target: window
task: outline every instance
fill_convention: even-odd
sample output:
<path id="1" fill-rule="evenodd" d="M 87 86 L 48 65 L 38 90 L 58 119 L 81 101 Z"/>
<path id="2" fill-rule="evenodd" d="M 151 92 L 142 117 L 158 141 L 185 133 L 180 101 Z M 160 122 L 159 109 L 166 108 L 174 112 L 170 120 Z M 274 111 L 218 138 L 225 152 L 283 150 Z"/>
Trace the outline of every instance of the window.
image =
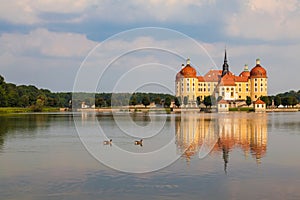
<path id="1" fill-rule="evenodd" d="M 241 87 L 241 84 L 239 84 L 239 87 Z"/>
<path id="2" fill-rule="evenodd" d="M 231 88 L 232 92 L 234 89 L 235 88 Z"/>
<path id="3" fill-rule="evenodd" d="M 248 83 L 247 82 L 246 87 L 248 87 Z"/>
<path id="4" fill-rule="evenodd" d="M 201 93 L 202 92 L 202 88 L 200 88 Z"/>
<path id="5" fill-rule="evenodd" d="M 203 91 L 204 91 L 205 93 L 206 89 L 205 87 Z"/>
<path id="6" fill-rule="evenodd" d="M 208 87 L 210 87 L 210 83 L 208 83 Z"/>
<path id="7" fill-rule="evenodd" d="M 246 88 L 246 92 L 248 92 L 248 88 Z"/>
<path id="8" fill-rule="evenodd" d="M 200 91 L 200 88 L 198 88 L 198 91 Z"/>
<path id="9" fill-rule="evenodd" d="M 239 88 L 239 92 L 241 92 L 241 88 Z"/>
<path id="10" fill-rule="evenodd" d="M 241 99 L 241 96 L 239 96 L 239 99 Z"/>
<path id="11" fill-rule="evenodd" d="M 189 82 L 189 79 L 187 79 L 187 82 Z"/>
<path id="12" fill-rule="evenodd" d="M 231 97 L 233 97 L 234 93 L 232 91 L 231 93 Z"/>
<path id="13" fill-rule="evenodd" d="M 222 91 L 224 91 L 224 88 L 222 88 Z"/>
<path id="14" fill-rule="evenodd" d="M 255 98 L 257 98 L 257 95 L 255 95 Z"/>
<path id="15" fill-rule="evenodd" d="M 187 83 L 187 86 L 189 86 L 189 83 Z"/>
<path id="16" fill-rule="evenodd" d="M 208 88 L 208 92 L 210 92 L 210 88 Z"/>
<path id="17" fill-rule="evenodd" d="M 255 78 L 255 82 L 257 82 L 257 78 Z"/>
<path id="18" fill-rule="evenodd" d="M 194 87 L 194 82 L 193 85 Z"/>
<path id="19" fill-rule="evenodd" d="M 255 92 L 257 92 L 257 88 L 255 88 Z"/>
<path id="20" fill-rule="evenodd" d="M 222 94 L 223 97 L 225 95 L 223 91 Z"/>
<path id="21" fill-rule="evenodd" d="M 257 83 L 255 83 L 255 86 L 257 86 Z"/>
<path id="22" fill-rule="evenodd" d="M 261 85 L 262 86 L 263 86 L 262 82 Z"/>
<path id="23" fill-rule="evenodd" d="M 187 92 L 189 92 L 189 88 L 187 88 Z"/>
<path id="24" fill-rule="evenodd" d="M 205 82 L 204 85 L 205 86 L 206 86 Z"/>
<path id="25" fill-rule="evenodd" d="M 263 90 L 263 88 L 261 88 L 261 93 Z"/>

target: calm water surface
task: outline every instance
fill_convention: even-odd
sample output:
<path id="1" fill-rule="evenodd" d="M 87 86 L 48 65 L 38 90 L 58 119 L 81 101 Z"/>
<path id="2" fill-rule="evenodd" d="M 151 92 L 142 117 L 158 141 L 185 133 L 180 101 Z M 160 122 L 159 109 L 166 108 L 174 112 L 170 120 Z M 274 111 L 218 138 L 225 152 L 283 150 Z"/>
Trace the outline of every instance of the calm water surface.
<path id="1" fill-rule="evenodd" d="M 32 114 L 21 114 L 0 116 L 0 199 L 152 199 L 300 199 L 300 112 L 294 113 L 271 113 L 265 114 L 243 113 L 231 113 L 226 115 L 206 114 L 193 113 L 180 115 L 150 115 L 139 114 L 131 116 L 118 116 L 121 124 L 117 124 L 112 116 L 108 114 L 76 113 L 73 117 L 72 113 Z M 167 143 L 171 145 L 179 159 L 170 165 L 154 172 L 137 174 L 121 172 L 106 166 L 97 160 L 86 150 L 79 137 L 74 122 L 74 118 L 84 128 L 93 142 L 91 147 L 102 154 L 117 160 L 126 159 L 117 156 L 114 150 L 118 148 L 135 153 L 147 153 L 162 148 Z M 218 137 L 209 154 L 203 159 L 199 159 L 199 149 L 205 141 L 208 129 L 212 130 Z M 106 146 L 102 144 L 104 138 L 93 133 L 95 123 L 99 125 L 108 137 L 114 141 L 112 146 Z M 152 121 L 165 122 L 157 135 L 149 136 L 149 131 L 154 130 L 150 125 Z M 137 138 L 145 138 L 143 146 L 134 146 L 133 141 Z M 124 129 L 134 133 L 134 138 L 129 134 L 124 133 Z M 161 162 L 167 158 L 161 155 Z M 135 131 L 142 127 L 145 131 Z"/>

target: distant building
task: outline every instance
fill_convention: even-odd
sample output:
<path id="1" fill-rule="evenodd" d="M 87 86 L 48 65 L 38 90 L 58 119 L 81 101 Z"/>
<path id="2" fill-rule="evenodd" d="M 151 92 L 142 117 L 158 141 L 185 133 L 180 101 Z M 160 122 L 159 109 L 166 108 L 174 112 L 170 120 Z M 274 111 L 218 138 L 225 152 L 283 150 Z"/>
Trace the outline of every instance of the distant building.
<path id="1" fill-rule="evenodd" d="M 253 103 L 255 112 L 265 112 L 266 110 L 266 103 L 263 101 L 259 99 L 257 100 Z"/>
<path id="2" fill-rule="evenodd" d="M 220 100 L 217 104 L 217 111 L 220 112 L 228 112 L 229 110 L 229 103 L 225 100 L 221 99 L 223 100 Z"/>
<path id="3" fill-rule="evenodd" d="M 246 96 L 250 96 L 252 101 L 256 101 L 260 96 L 267 96 L 267 73 L 265 69 L 260 65 L 260 61 L 258 58 L 256 61 L 256 65 L 249 72 L 248 65 L 244 65 L 244 70 L 237 76 L 230 72 L 228 63 L 226 49 L 225 51 L 224 62 L 221 70 L 211 70 L 203 76 L 197 76 L 197 73 L 194 67 L 191 66 L 190 59 L 187 59 L 186 65 L 183 64 L 181 70 L 177 73 L 176 78 L 175 85 L 176 97 L 180 98 L 182 103 L 187 97 L 189 106 L 196 106 L 196 100 L 198 96 L 201 101 L 207 96 L 214 95 L 216 98 L 221 97 L 225 100 L 230 102 L 246 100 Z"/>

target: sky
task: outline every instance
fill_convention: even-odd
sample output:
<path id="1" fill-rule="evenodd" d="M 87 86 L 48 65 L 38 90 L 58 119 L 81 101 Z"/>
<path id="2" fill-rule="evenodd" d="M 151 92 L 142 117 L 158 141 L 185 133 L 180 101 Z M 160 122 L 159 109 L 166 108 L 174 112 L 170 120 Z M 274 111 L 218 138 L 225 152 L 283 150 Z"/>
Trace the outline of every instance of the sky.
<path id="1" fill-rule="evenodd" d="M 230 71 L 238 75 L 243 69 L 244 65 L 248 64 L 250 69 L 254 67 L 256 58 L 260 58 L 262 66 L 267 70 L 268 82 L 268 91 L 270 95 L 291 90 L 299 90 L 300 58 L 300 0 L 249 0 L 245 1 L 235 0 L 222 1 L 218 0 L 156 0 L 142 1 L 130 0 L 126 1 L 114 0 L 15 0 L 9 1 L 1 0 L 0 15 L 0 74 L 9 82 L 17 84 L 34 85 L 40 88 L 46 88 L 52 91 L 73 91 L 121 92 L 148 91 L 174 93 L 175 74 L 181 69 L 181 65 L 188 57 L 200 76 L 204 74 L 211 69 L 221 69 L 226 47 Z"/>

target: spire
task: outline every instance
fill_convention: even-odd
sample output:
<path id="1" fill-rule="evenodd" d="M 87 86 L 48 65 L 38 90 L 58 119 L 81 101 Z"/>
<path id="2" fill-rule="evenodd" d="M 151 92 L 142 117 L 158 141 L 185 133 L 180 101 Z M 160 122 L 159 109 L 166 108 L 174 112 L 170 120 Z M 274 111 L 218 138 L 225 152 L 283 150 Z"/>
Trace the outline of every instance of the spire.
<path id="1" fill-rule="evenodd" d="M 227 62 L 227 56 L 226 47 L 225 49 L 225 53 L 223 66 L 222 73 L 222 77 L 229 72 L 229 66 Z"/>

